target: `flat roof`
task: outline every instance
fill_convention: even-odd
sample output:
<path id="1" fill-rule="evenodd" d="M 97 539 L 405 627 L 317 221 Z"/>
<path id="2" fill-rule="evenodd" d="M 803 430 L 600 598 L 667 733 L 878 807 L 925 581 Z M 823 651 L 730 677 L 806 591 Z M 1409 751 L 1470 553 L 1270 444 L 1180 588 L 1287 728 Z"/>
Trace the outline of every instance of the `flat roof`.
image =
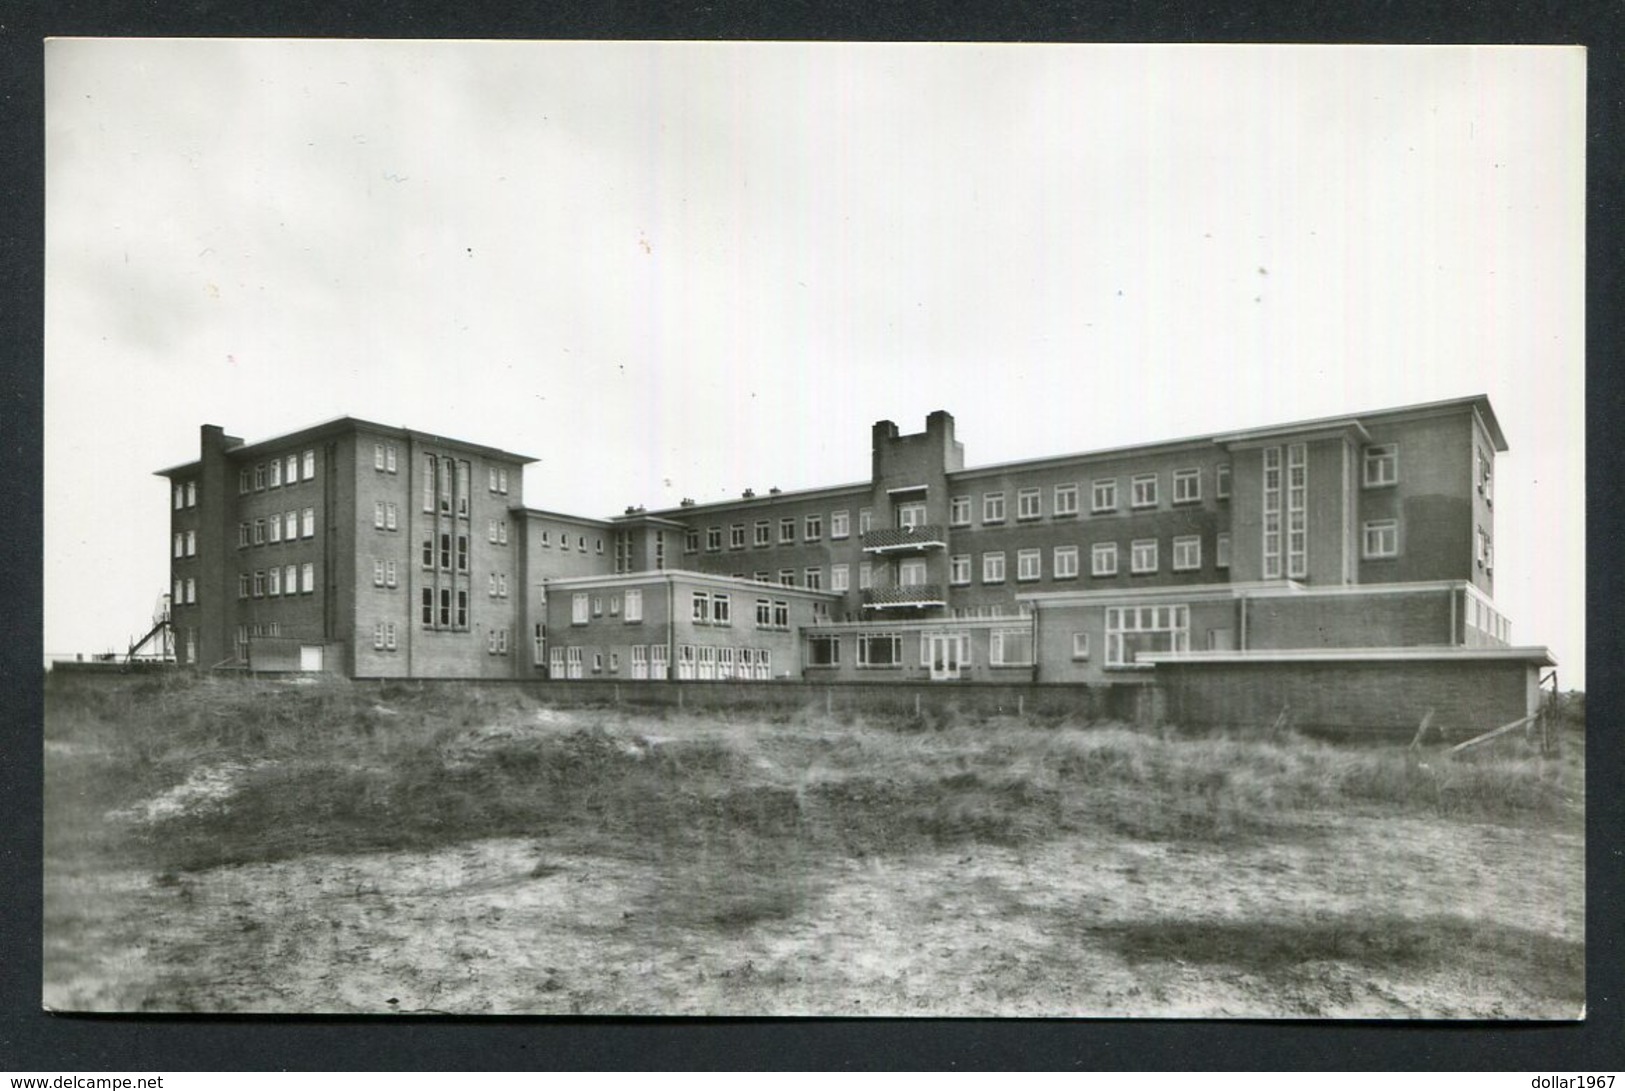
<path id="1" fill-rule="evenodd" d="M 1136 662 L 1156 664 L 1231 665 L 1264 663 L 1361 662 L 1446 661 L 1528 661 L 1539 666 L 1557 666 L 1556 661 L 1545 646 L 1489 647 L 1442 646 L 1411 646 L 1405 647 L 1303 649 L 1289 649 L 1246 651 L 1206 651 L 1137 653 Z"/>
<path id="2" fill-rule="evenodd" d="M 293 431 L 227 448 L 223 453 L 231 460 L 255 457 L 275 447 L 303 442 L 329 435 L 365 431 L 449 446 L 526 465 L 537 462 L 536 458 L 473 442 L 401 426 L 389 425 L 350 416 L 343 416 L 322 421 Z M 154 472 L 158 476 L 168 476 L 200 466 L 201 459 L 193 460 Z"/>

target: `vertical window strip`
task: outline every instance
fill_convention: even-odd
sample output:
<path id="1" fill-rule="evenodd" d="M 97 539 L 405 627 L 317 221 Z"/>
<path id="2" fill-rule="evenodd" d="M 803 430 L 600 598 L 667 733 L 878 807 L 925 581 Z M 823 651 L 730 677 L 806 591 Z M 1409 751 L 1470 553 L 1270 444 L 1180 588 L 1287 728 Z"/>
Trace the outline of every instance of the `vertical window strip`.
<path id="1" fill-rule="evenodd" d="M 1281 578 L 1281 447 L 1263 448 L 1263 507 L 1262 574 L 1265 579 Z"/>
<path id="2" fill-rule="evenodd" d="M 1288 513 L 1287 534 L 1287 573 L 1290 578 L 1304 578 L 1307 574 L 1307 445 L 1302 443 L 1289 445 L 1287 449 L 1287 509 Z"/>

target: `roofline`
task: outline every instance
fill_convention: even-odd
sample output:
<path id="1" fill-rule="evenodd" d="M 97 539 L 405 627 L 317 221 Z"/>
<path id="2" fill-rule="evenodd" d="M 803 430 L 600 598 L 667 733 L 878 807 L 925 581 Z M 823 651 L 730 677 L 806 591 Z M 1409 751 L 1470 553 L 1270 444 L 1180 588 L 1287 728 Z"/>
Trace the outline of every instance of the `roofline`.
<path id="1" fill-rule="evenodd" d="M 761 493 L 749 498 L 742 497 L 670 508 L 656 509 L 620 516 L 617 520 L 649 516 L 678 519 L 697 512 L 713 512 L 737 508 L 741 509 L 764 505 L 766 501 L 779 502 L 797 501 L 815 498 L 821 495 L 848 493 L 866 497 L 872 486 L 870 481 L 855 482 L 797 490 L 783 490 L 777 493 Z"/>
<path id="2" fill-rule="evenodd" d="M 351 416 L 339 416 L 288 432 L 227 448 L 222 453 L 230 460 L 256 456 L 273 447 L 302 442 L 328 435 L 367 431 L 454 447 L 527 465 L 537 462 L 537 458 L 486 445 L 402 426 L 389 425 Z M 156 472 L 155 476 L 167 476 L 202 465 L 201 458 Z"/>
<path id="3" fill-rule="evenodd" d="M 525 517 L 539 517 L 567 521 L 575 523 L 592 525 L 600 529 L 612 529 L 612 521 L 588 516 L 582 516 L 545 509 L 523 506 L 510 508 L 509 510 Z"/>
<path id="4" fill-rule="evenodd" d="M 1290 649 L 1255 651 L 1138 653 L 1135 661 L 1157 665 L 1202 664 L 1235 665 L 1249 663 L 1287 662 L 1383 662 L 1449 660 L 1529 661 L 1540 666 L 1556 666 L 1557 662 L 1546 646 L 1473 647 L 1457 646 L 1413 646 L 1403 647 L 1316 649 Z"/>
<path id="5" fill-rule="evenodd" d="M 1307 585 L 1291 580 L 1161 586 L 1142 589 L 1105 588 L 1091 591 L 1036 591 L 1016 594 L 1017 601 L 1029 601 L 1041 605 L 1098 604 L 1171 600 L 1209 601 L 1222 599 L 1311 598 L 1370 595 L 1433 593 L 1475 588 L 1469 580 L 1440 580 L 1399 583 L 1354 584 L 1322 587 Z M 1493 606 L 1493 601 L 1484 595 L 1485 602 Z"/>

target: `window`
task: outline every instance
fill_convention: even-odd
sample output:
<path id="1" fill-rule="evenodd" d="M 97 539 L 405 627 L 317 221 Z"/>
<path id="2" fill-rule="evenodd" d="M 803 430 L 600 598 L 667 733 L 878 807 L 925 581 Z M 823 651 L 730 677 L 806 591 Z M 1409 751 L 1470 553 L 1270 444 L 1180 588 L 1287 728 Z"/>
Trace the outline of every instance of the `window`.
<path id="1" fill-rule="evenodd" d="M 572 625 L 584 625 L 589 622 L 590 596 L 585 593 L 574 593 L 572 597 Z"/>
<path id="2" fill-rule="evenodd" d="M 861 668 L 888 667 L 896 667 L 901 665 L 901 637 L 897 634 L 859 634 L 856 641 L 858 653 L 857 665 Z"/>
<path id="3" fill-rule="evenodd" d="M 397 642 L 396 625 L 393 621 L 385 624 L 385 648 L 392 651 L 397 649 Z"/>
<path id="4" fill-rule="evenodd" d="M 387 529 L 392 531 L 398 529 L 398 511 L 397 504 L 393 502 L 386 503 L 386 521 L 385 525 Z"/>
<path id="5" fill-rule="evenodd" d="M 494 573 L 488 573 L 488 597 L 496 598 L 497 594 L 497 575 Z"/>
<path id="6" fill-rule="evenodd" d="M 280 487 L 282 483 L 282 463 L 280 457 L 270 463 L 268 469 L 269 473 L 268 478 L 268 483 L 269 487 L 274 488 Z"/>
<path id="7" fill-rule="evenodd" d="M 822 572 L 821 567 L 807 567 L 804 572 L 805 585 L 808 589 L 817 590 L 822 590 Z"/>
<path id="8" fill-rule="evenodd" d="M 385 573 L 385 586 L 392 588 L 396 587 L 398 582 L 397 577 L 397 563 L 395 559 L 386 560 Z"/>
<path id="9" fill-rule="evenodd" d="M 697 591 L 692 593 L 691 606 L 691 620 L 696 623 L 709 624 L 711 619 L 710 608 L 710 597 L 706 592 Z"/>
<path id="10" fill-rule="evenodd" d="M 850 569 L 848 564 L 837 564 L 831 566 L 831 573 L 830 590 L 834 592 L 846 592 L 849 588 L 849 577 Z"/>
<path id="11" fill-rule="evenodd" d="M 380 444 L 374 444 L 374 467 L 376 471 L 383 471 L 385 467 L 384 445 Z"/>
<path id="12" fill-rule="evenodd" d="M 1147 574 L 1156 572 L 1158 568 L 1158 541 L 1154 539 L 1142 539 L 1131 542 L 1131 573 L 1136 574 Z"/>
<path id="13" fill-rule="evenodd" d="M 254 524 L 253 533 L 253 541 L 255 545 L 261 545 L 265 544 L 266 538 L 266 528 L 264 519 L 256 519 Z"/>
<path id="14" fill-rule="evenodd" d="M 1041 576 L 1041 549 L 1023 549 L 1018 551 L 1017 560 L 1017 581 L 1031 581 L 1038 580 Z"/>
<path id="15" fill-rule="evenodd" d="M 393 444 L 388 444 L 385 449 L 386 463 L 384 468 L 386 472 L 393 474 L 397 472 L 397 447 Z"/>
<path id="16" fill-rule="evenodd" d="M 1072 639 L 1072 660 L 1077 661 L 1088 660 L 1090 656 L 1090 638 L 1088 632 L 1074 632 Z"/>
<path id="17" fill-rule="evenodd" d="M 959 586 L 968 585 L 971 581 L 971 556 L 967 554 L 953 556 L 950 561 L 950 583 Z"/>
<path id="18" fill-rule="evenodd" d="M 781 569 L 778 574 L 778 581 L 780 585 L 790 587 L 795 586 L 795 573 L 793 569 Z"/>
<path id="19" fill-rule="evenodd" d="M 374 565 L 373 582 L 376 587 L 380 587 L 384 586 L 385 571 L 385 565 L 383 560 L 379 559 L 374 559 Z"/>
<path id="20" fill-rule="evenodd" d="M 299 480 L 298 470 L 299 468 L 297 455 L 289 455 L 286 459 L 286 474 L 285 481 L 287 485 L 291 486 Z"/>
<path id="21" fill-rule="evenodd" d="M 787 630 L 789 626 L 789 606 L 787 600 L 773 600 L 773 627 L 782 630 Z"/>
<path id="22" fill-rule="evenodd" d="M 712 593 L 712 620 L 716 625 L 731 626 L 731 595 L 722 593 Z"/>
<path id="23" fill-rule="evenodd" d="M 314 562 L 305 562 L 301 568 L 302 581 L 301 590 L 302 593 L 313 593 L 315 589 Z"/>
<path id="24" fill-rule="evenodd" d="M 1041 491 L 1036 488 L 1025 488 L 1018 491 L 1018 503 L 1017 516 L 1018 520 L 1029 520 L 1041 518 Z"/>
<path id="25" fill-rule="evenodd" d="M 1229 463 L 1220 463 L 1216 469 L 1216 481 L 1215 494 L 1217 499 L 1228 499 L 1231 494 L 1231 467 Z"/>
<path id="26" fill-rule="evenodd" d="M 244 469 L 239 472 L 239 494 L 245 494 L 252 491 L 252 475 L 249 470 Z"/>
<path id="27" fill-rule="evenodd" d="M 722 528 L 719 526 L 713 526 L 706 529 L 706 547 L 707 551 L 714 552 L 720 551 L 722 547 Z"/>
<path id="28" fill-rule="evenodd" d="M 566 655 L 566 667 L 565 676 L 572 679 L 578 679 L 582 677 L 583 671 L 583 649 L 579 647 L 564 648 Z"/>
<path id="29" fill-rule="evenodd" d="M 1072 516 L 1078 514 L 1078 487 L 1076 483 L 1057 484 L 1054 489 L 1054 515 L 1059 516 Z"/>
<path id="30" fill-rule="evenodd" d="M 1138 654 L 1150 652 L 1183 652 L 1188 650 L 1188 608 L 1178 606 L 1108 607 L 1106 613 L 1107 666 L 1123 666 L 1135 662 Z"/>
<path id="31" fill-rule="evenodd" d="M 759 597 L 755 602 L 756 614 L 756 625 L 760 628 L 770 627 L 772 623 L 771 600 Z"/>
<path id="32" fill-rule="evenodd" d="M 1116 576 L 1118 569 L 1117 550 L 1117 543 L 1097 543 L 1092 546 L 1091 559 L 1092 566 L 1091 571 L 1094 577 Z"/>
<path id="33" fill-rule="evenodd" d="M 818 667 L 838 666 L 840 661 L 840 644 L 839 637 L 834 635 L 811 635 L 808 639 L 808 665 Z"/>
<path id="34" fill-rule="evenodd" d="M 642 591 L 638 589 L 632 589 L 625 592 L 624 607 L 624 618 L 627 623 L 637 623 L 643 621 L 642 602 Z"/>
<path id="35" fill-rule="evenodd" d="M 185 582 L 186 601 L 188 605 L 196 603 L 196 580 L 192 577 L 188 577 Z"/>
<path id="36" fill-rule="evenodd" d="M 602 596 L 595 595 L 592 599 L 591 610 L 593 617 L 602 617 L 604 610 Z"/>
<path id="37" fill-rule="evenodd" d="M 1201 566 L 1201 537 L 1194 536 L 1176 536 L 1173 540 L 1173 570 L 1178 571 L 1198 570 Z"/>
<path id="38" fill-rule="evenodd" d="M 1216 568 L 1229 569 L 1231 561 L 1231 535 L 1227 532 L 1221 532 L 1216 537 L 1215 564 Z"/>
<path id="39" fill-rule="evenodd" d="M 266 474 L 267 472 L 265 464 L 258 464 L 254 470 L 254 485 L 256 491 L 263 491 L 266 487 Z M 179 500 L 177 500 L 177 507 L 180 506 Z"/>
<path id="40" fill-rule="evenodd" d="M 431 626 L 433 622 L 433 601 L 434 597 L 432 589 L 424 588 L 421 592 L 421 623 L 425 626 Z"/>
<path id="41" fill-rule="evenodd" d="M 1397 444 L 1372 445 L 1364 449 L 1363 468 L 1363 487 L 1373 487 L 1390 486 L 1397 483 Z"/>
<path id="42" fill-rule="evenodd" d="M 1279 579 L 1282 573 L 1281 510 L 1281 496 L 1282 474 L 1280 446 L 1263 449 L 1262 544 L 1262 574 L 1265 579 Z"/>
<path id="43" fill-rule="evenodd" d="M 645 679 L 649 678 L 648 667 L 648 645 L 633 645 L 630 652 L 631 674 L 632 679 Z"/>
<path id="44" fill-rule="evenodd" d="M 245 522 L 238 525 L 238 548 L 246 548 L 251 542 L 251 525 Z"/>
<path id="45" fill-rule="evenodd" d="M 735 663 L 735 648 L 725 646 L 717 648 L 717 679 L 722 680 L 730 680 L 734 677 Z"/>
<path id="46" fill-rule="evenodd" d="M 283 521 L 281 516 L 274 515 L 268 519 L 268 541 L 271 543 L 279 543 L 282 539 L 282 533 Z"/>
<path id="47" fill-rule="evenodd" d="M 1158 501 L 1158 477 L 1154 474 L 1143 474 L 1134 476 L 1131 480 L 1131 507 L 1138 508 L 1156 507 Z"/>
<path id="48" fill-rule="evenodd" d="M 295 594 L 298 590 L 298 570 L 296 565 L 288 564 L 284 571 L 284 594 L 289 595 Z"/>
<path id="49" fill-rule="evenodd" d="M 730 527 L 729 538 L 729 548 L 736 550 L 745 548 L 746 541 L 745 524 L 734 524 Z"/>
<path id="50" fill-rule="evenodd" d="M 308 450 L 303 453 L 302 459 L 303 465 L 303 471 L 302 476 L 304 480 L 312 480 L 315 475 L 315 454 L 314 450 Z"/>
<path id="51" fill-rule="evenodd" d="M 687 553 L 699 552 L 700 531 L 696 528 L 685 528 L 684 545 L 684 551 Z"/>
<path id="52" fill-rule="evenodd" d="M 759 520 L 754 525 L 754 532 L 753 543 L 756 548 L 765 547 L 771 545 L 771 523 L 767 520 Z"/>
<path id="53" fill-rule="evenodd" d="M 804 539 L 808 542 L 813 542 L 821 540 L 822 536 L 823 521 L 821 515 L 807 515 L 804 522 Z"/>
<path id="54" fill-rule="evenodd" d="M 1058 546 L 1053 549 L 1053 579 L 1072 579 L 1077 577 L 1079 573 L 1079 552 L 1077 546 Z"/>
<path id="55" fill-rule="evenodd" d="M 860 562 L 859 566 L 858 583 L 859 589 L 868 589 L 872 587 L 872 562 Z"/>
<path id="56" fill-rule="evenodd" d="M 1091 487 L 1092 499 L 1091 509 L 1093 513 L 1106 513 L 1115 511 L 1117 507 L 1117 479 L 1094 480 Z"/>
<path id="57" fill-rule="evenodd" d="M 238 599 L 245 599 L 250 596 L 251 578 L 249 574 L 244 573 L 239 575 L 238 580 Z"/>
<path id="58" fill-rule="evenodd" d="M 983 513 L 982 520 L 984 524 L 996 524 L 1005 522 L 1005 496 L 1003 492 L 987 493 L 983 495 Z"/>
<path id="59" fill-rule="evenodd" d="M 780 518 L 779 529 L 779 543 L 784 544 L 792 544 L 795 540 L 796 520 L 792 517 Z"/>
<path id="60" fill-rule="evenodd" d="M 266 573 L 262 570 L 254 572 L 253 579 L 253 597 L 258 598 L 263 597 L 265 593 L 266 581 Z M 179 580 L 177 586 L 176 601 L 179 602 L 181 597 Z"/>
<path id="61" fill-rule="evenodd" d="M 1292 444 L 1287 447 L 1287 573 L 1290 578 L 1304 578 L 1307 574 L 1307 444 Z"/>
<path id="62" fill-rule="evenodd" d="M 1005 555 L 1003 551 L 997 552 L 987 552 L 982 555 L 983 566 L 982 577 L 982 583 L 1002 583 L 1005 578 Z"/>
<path id="63" fill-rule="evenodd" d="M 178 559 L 184 557 L 184 549 L 185 535 L 180 532 L 176 532 L 173 538 L 173 556 Z"/>
<path id="64" fill-rule="evenodd" d="M 866 507 L 859 510 L 858 523 L 858 532 L 860 536 L 868 533 L 872 528 L 872 509 Z"/>
<path id="65" fill-rule="evenodd" d="M 285 528 L 284 539 L 291 542 L 297 539 L 299 527 L 299 513 L 295 511 L 288 511 L 285 516 Z"/>
<path id="66" fill-rule="evenodd" d="M 373 645 L 376 650 L 383 650 L 384 646 L 384 622 L 378 622 L 374 624 L 373 637 Z"/>
<path id="67" fill-rule="evenodd" d="M 655 535 L 655 550 L 654 565 L 656 570 L 664 570 L 666 561 L 666 548 L 665 531 L 657 531 Z"/>
<path id="68" fill-rule="evenodd" d="M 844 510 L 832 513 L 830 520 L 830 539 L 847 539 L 850 535 L 850 521 L 849 512 Z"/>
<path id="69" fill-rule="evenodd" d="M 1173 471 L 1173 502 L 1177 504 L 1198 502 L 1201 498 L 1201 485 L 1200 470 L 1195 468 L 1186 468 Z"/>
<path id="70" fill-rule="evenodd" d="M 1033 662 L 1033 646 L 1032 631 L 1029 627 L 1019 629 L 992 630 L 989 635 L 990 647 L 990 664 L 994 666 L 1031 666 Z"/>
<path id="71" fill-rule="evenodd" d="M 314 508 L 308 507 L 301 512 L 302 536 L 306 538 L 313 537 L 315 532 L 315 519 Z"/>
<path id="72" fill-rule="evenodd" d="M 1493 506 L 1493 463 L 1482 447 L 1477 447 L 1476 452 L 1476 478 L 1478 491 L 1484 498 L 1487 505 Z"/>
<path id="73" fill-rule="evenodd" d="M 182 510 L 185 505 L 185 493 L 183 484 L 177 482 L 174 486 L 174 501 L 173 505 L 175 510 Z"/>
<path id="74" fill-rule="evenodd" d="M 277 596 L 281 594 L 282 580 L 282 568 L 274 567 L 267 571 L 267 596 Z"/>
<path id="75" fill-rule="evenodd" d="M 971 521 L 971 508 L 972 498 L 967 495 L 952 497 L 950 501 L 950 524 L 954 526 L 968 526 Z"/>
<path id="76" fill-rule="evenodd" d="M 1398 556 L 1398 529 L 1396 520 L 1378 520 L 1366 522 L 1363 528 L 1363 557 L 1368 558 L 1386 558 Z"/>
<path id="77" fill-rule="evenodd" d="M 375 502 L 374 523 L 375 529 L 383 529 L 385 526 L 385 502 L 381 500 Z"/>

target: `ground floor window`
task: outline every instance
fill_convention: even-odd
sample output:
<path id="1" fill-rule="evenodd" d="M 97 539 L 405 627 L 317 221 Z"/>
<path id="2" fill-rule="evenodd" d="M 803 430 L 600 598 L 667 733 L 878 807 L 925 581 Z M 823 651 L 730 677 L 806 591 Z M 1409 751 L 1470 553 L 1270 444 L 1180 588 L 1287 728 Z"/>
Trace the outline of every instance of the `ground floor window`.
<path id="1" fill-rule="evenodd" d="M 896 667 L 901 665 L 901 637 L 897 634 L 877 634 L 867 633 L 858 635 L 857 642 L 858 656 L 857 666 L 862 667 Z"/>
<path id="2" fill-rule="evenodd" d="M 1033 662 L 1033 634 L 1030 628 L 993 630 L 989 634 L 990 642 L 990 663 L 995 666 L 1030 666 Z"/>
<path id="3" fill-rule="evenodd" d="M 813 635 L 808 638 L 808 665 L 820 667 L 837 666 L 840 661 L 840 644 L 839 637 L 834 635 Z"/>
<path id="4" fill-rule="evenodd" d="M 573 679 L 579 679 L 583 677 L 583 649 L 579 647 L 571 647 L 566 649 L 566 677 Z"/>
<path id="5" fill-rule="evenodd" d="M 648 669 L 648 647 L 641 645 L 634 645 L 631 649 L 630 657 L 631 663 L 631 675 L 633 679 L 645 679 L 649 678 Z"/>
<path id="6" fill-rule="evenodd" d="M 1189 627 L 1188 608 L 1182 605 L 1171 606 L 1111 607 L 1106 610 L 1106 664 L 1118 666 L 1134 663 L 1139 652 L 1181 652 L 1189 650 Z"/>

